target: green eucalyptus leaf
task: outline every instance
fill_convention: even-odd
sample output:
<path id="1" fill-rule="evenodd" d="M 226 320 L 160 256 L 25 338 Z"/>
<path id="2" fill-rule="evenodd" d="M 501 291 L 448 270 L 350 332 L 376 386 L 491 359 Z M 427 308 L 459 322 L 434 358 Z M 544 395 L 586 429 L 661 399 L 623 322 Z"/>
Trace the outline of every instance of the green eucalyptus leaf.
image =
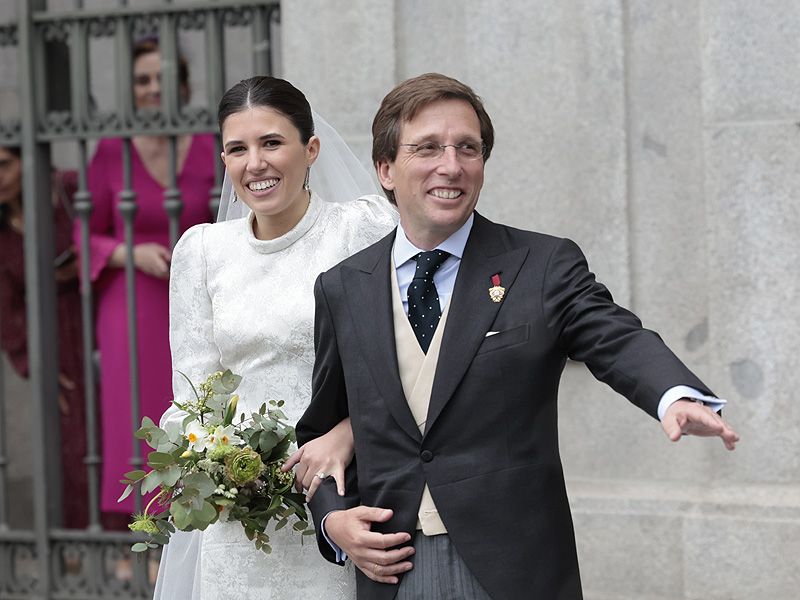
<path id="1" fill-rule="evenodd" d="M 150 447 L 157 451 L 160 451 L 160 447 L 163 446 L 165 441 L 169 441 L 168 435 L 165 431 L 158 428 L 154 428 L 149 431 L 145 436 L 145 440 Z"/>
<path id="2" fill-rule="evenodd" d="M 286 526 L 288 522 L 288 518 L 284 517 L 285 518 L 280 519 L 275 526 L 276 531 L 281 529 Z"/>
<path id="3" fill-rule="evenodd" d="M 175 460 L 172 454 L 160 452 L 152 452 L 148 454 L 148 465 L 155 469 L 158 469 L 166 467 L 174 463 Z"/>
<path id="4" fill-rule="evenodd" d="M 212 522 L 216 520 L 218 514 L 214 505 L 206 501 L 203 504 L 200 510 L 192 512 L 192 525 L 199 530 L 205 530 Z"/>
<path id="5" fill-rule="evenodd" d="M 276 446 L 279 442 L 279 437 L 272 431 L 262 431 L 260 435 L 259 434 L 258 444 L 260 451 L 266 453 L 270 453 Z"/>
<path id="6" fill-rule="evenodd" d="M 133 490 L 133 488 L 131 484 L 127 485 L 125 489 L 118 499 L 117 502 L 121 502 L 130 495 Z"/>
<path id="7" fill-rule="evenodd" d="M 169 541 L 169 536 L 164 534 L 151 534 L 150 538 L 152 542 L 158 545 L 166 545 Z"/>
<path id="8" fill-rule="evenodd" d="M 204 472 L 196 472 L 185 476 L 183 479 L 184 488 L 193 489 L 200 497 L 205 498 L 211 496 L 216 488 L 216 485 L 212 479 Z"/>
<path id="9" fill-rule="evenodd" d="M 202 509 L 205 499 L 199 495 L 191 498 L 189 505 L 191 511 L 199 511 Z"/>
<path id="10" fill-rule="evenodd" d="M 238 387 L 241 381 L 241 376 L 233 374 L 230 370 L 226 370 L 219 379 L 214 381 L 212 385 L 212 389 L 215 393 L 222 394 L 229 394 L 234 392 Z"/>
<path id="11" fill-rule="evenodd" d="M 136 470 L 125 473 L 125 479 L 132 483 L 134 483 L 145 477 L 147 473 L 143 470 Z"/>
<path id="12" fill-rule="evenodd" d="M 179 530 L 185 530 L 190 525 L 191 519 L 189 512 L 182 502 L 173 502 L 170 507 L 170 513 L 172 516 L 175 528 Z"/>
<path id="13" fill-rule="evenodd" d="M 279 495 L 274 495 L 271 500 L 267 512 L 268 514 L 273 515 L 275 514 L 281 505 L 282 501 L 282 497 Z"/>
<path id="14" fill-rule="evenodd" d="M 144 495 L 155 490 L 162 482 L 162 471 L 151 471 L 146 478 L 142 481 L 141 486 L 141 494 Z"/>
<path id="15" fill-rule="evenodd" d="M 180 467 L 176 465 L 172 465 L 162 472 L 161 476 L 162 484 L 167 487 L 171 487 L 175 486 L 177 482 L 181 477 L 182 471 Z"/>
<path id="16" fill-rule="evenodd" d="M 131 551 L 137 553 L 146 551 L 148 549 L 148 545 L 146 543 L 142 542 L 137 542 L 131 546 Z"/>

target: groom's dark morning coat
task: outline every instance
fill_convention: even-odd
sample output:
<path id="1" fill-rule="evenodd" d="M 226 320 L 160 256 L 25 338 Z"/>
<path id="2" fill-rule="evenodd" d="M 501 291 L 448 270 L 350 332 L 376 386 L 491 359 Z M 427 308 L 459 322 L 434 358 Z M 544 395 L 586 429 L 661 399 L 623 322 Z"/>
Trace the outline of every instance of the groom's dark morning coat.
<path id="1" fill-rule="evenodd" d="M 349 414 L 354 432 L 357 468 L 349 468 L 347 497 L 340 499 L 330 481 L 321 486 L 311 504 L 321 552 L 331 561 L 335 555 L 320 533 L 320 519 L 332 510 L 364 505 L 394 509 L 393 519 L 372 529 L 383 532 L 414 532 L 421 495 L 426 482 L 450 537 L 466 564 L 493 599 L 579 600 L 582 596 L 573 530 L 558 449 L 557 400 L 559 381 L 567 358 L 585 362 L 594 375 L 655 418 L 660 396 L 670 387 L 683 384 L 711 393 L 651 331 L 643 329 L 636 316 L 615 304 L 606 288 L 596 281 L 578 247 L 571 241 L 495 224 L 476 214 L 457 276 L 432 391 L 425 433 L 421 435 L 410 411 L 399 378 L 393 328 L 390 271 L 394 233 L 322 274 L 316 283 L 315 364 L 311 404 L 296 428 L 300 444 L 326 432 Z M 359 599 L 392 599 L 398 586 L 376 583 L 357 571 Z M 501 303 L 490 301 L 491 276 L 498 273 L 507 292 Z"/>

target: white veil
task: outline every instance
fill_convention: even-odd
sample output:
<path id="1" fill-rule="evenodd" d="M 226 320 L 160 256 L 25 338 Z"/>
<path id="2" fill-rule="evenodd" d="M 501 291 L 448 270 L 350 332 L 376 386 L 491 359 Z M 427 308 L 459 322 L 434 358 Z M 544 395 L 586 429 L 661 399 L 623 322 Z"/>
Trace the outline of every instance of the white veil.
<path id="1" fill-rule="evenodd" d="M 320 140 L 320 153 L 310 170 L 310 188 L 323 199 L 330 202 L 350 201 L 362 196 L 371 194 L 382 195 L 382 191 L 377 182 L 375 175 L 368 172 L 336 130 L 328 122 L 312 109 L 312 115 L 316 135 Z M 250 211 L 245 203 L 233 200 L 233 187 L 226 170 L 221 193 L 217 221 L 224 221 L 246 217 Z"/>
<path id="2" fill-rule="evenodd" d="M 316 134 L 320 140 L 320 153 L 311 168 L 310 186 L 313 191 L 326 201 L 337 202 L 350 201 L 362 196 L 374 194 L 381 195 L 381 190 L 374 175 L 370 174 L 335 129 L 316 112 L 312 111 Z M 177 531 L 171 535 L 169 544 L 164 546 L 154 593 L 154 600 L 195 600 L 201 597 L 200 580 L 202 531 L 183 532 Z M 223 221 L 247 217 L 251 211 L 243 201 L 233 201 L 233 187 L 226 171 L 221 194 L 217 221 Z M 387 211 L 395 212 L 389 203 L 383 200 Z"/>

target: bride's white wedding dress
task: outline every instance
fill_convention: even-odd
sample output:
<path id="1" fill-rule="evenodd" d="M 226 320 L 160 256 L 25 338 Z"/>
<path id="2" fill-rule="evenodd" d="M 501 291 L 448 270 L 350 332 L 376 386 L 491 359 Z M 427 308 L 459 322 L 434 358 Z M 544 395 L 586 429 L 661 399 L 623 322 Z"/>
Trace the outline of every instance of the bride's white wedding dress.
<path id="1" fill-rule="evenodd" d="M 194 382 L 203 381 L 210 373 L 227 368 L 244 377 L 239 388 L 239 412 L 251 413 L 269 399 L 284 400 L 286 417 L 296 423 L 309 403 L 313 362 L 314 283 L 317 275 L 387 234 L 395 226 L 396 216 L 384 199 L 372 195 L 348 203 L 327 203 L 313 193 L 307 212 L 295 228 L 280 238 L 263 242 L 253 236 L 252 215 L 244 219 L 195 226 L 186 232 L 175 248 L 172 259 L 170 289 L 170 338 L 174 370 L 183 372 Z M 276 532 L 268 529 L 272 548 L 270 556 L 257 550 L 239 523 L 214 523 L 203 533 L 183 534 L 184 542 L 165 546 L 155 598 L 171 598 L 176 591 L 195 600 L 312 598 L 316 600 L 355 599 L 355 582 L 351 565 L 345 568 L 328 563 L 320 555 L 313 537 L 302 538 L 288 527 Z M 182 376 L 175 374 L 173 381 L 174 396 L 179 399 L 192 393 Z M 183 417 L 173 406 L 162 418 L 162 427 Z M 190 564 L 180 556 L 189 545 L 200 551 L 189 552 Z"/>

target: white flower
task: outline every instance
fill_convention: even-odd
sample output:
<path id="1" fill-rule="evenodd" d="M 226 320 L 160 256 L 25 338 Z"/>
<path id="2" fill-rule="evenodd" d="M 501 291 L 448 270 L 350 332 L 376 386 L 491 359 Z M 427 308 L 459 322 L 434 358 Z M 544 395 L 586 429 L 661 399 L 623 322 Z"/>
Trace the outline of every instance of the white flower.
<path id="1" fill-rule="evenodd" d="M 189 443 L 189 449 L 199 452 L 204 451 L 208 443 L 208 432 L 197 420 L 193 420 L 188 425 L 184 434 Z"/>
<path id="2" fill-rule="evenodd" d="M 219 446 L 228 446 L 240 444 L 243 440 L 237 436 L 233 425 L 226 426 L 217 426 L 209 436 L 207 445 L 210 450 Z"/>

